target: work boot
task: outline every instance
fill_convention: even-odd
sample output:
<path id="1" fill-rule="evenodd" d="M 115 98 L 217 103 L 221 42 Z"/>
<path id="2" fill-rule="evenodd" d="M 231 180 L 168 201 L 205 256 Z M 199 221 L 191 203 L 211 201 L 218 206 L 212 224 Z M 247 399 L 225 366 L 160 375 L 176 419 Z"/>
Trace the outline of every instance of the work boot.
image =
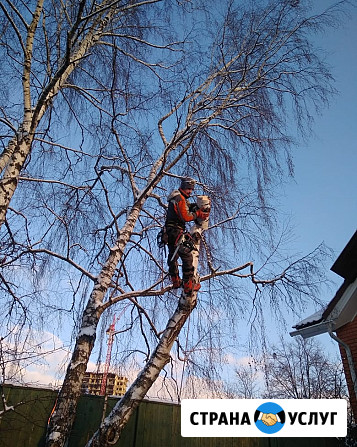
<path id="1" fill-rule="evenodd" d="M 190 279 L 184 282 L 184 291 L 186 294 L 190 294 L 194 291 L 196 291 L 197 292 L 201 287 L 200 283 L 194 283 L 192 279 Z"/>
<path id="2" fill-rule="evenodd" d="M 173 285 L 173 289 L 177 289 L 181 287 L 182 283 L 181 278 L 178 276 L 172 276 L 171 279 Z"/>

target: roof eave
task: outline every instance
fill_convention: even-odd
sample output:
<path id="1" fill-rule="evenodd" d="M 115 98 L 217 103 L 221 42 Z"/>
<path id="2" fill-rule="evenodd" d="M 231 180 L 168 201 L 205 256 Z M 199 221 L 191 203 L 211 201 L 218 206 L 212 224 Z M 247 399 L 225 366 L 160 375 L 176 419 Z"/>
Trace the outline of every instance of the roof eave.
<path id="1" fill-rule="evenodd" d="M 319 335 L 327 332 L 334 331 L 333 326 L 334 328 L 333 322 L 331 321 L 323 321 L 319 323 L 301 328 L 294 331 L 290 332 L 290 336 L 293 337 L 299 335 L 301 335 L 304 339 Z"/>
<path id="2" fill-rule="evenodd" d="M 343 293 L 339 297 L 339 299 L 335 302 L 333 307 L 327 315 L 324 312 L 324 317 L 320 322 L 312 324 L 307 324 L 290 333 L 291 336 L 301 335 L 303 338 L 307 338 L 329 332 L 334 332 L 341 327 L 350 322 L 357 316 L 357 278 L 354 282 L 343 289 Z"/>

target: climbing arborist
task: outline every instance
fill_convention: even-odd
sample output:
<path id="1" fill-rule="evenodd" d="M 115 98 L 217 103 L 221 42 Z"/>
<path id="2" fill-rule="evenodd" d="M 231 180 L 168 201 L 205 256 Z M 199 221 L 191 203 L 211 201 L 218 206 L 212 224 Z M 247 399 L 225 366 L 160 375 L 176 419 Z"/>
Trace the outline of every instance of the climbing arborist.
<path id="1" fill-rule="evenodd" d="M 200 284 L 193 281 L 194 272 L 192 250 L 193 246 L 190 246 L 189 234 L 185 232 L 185 223 L 191 221 L 198 219 L 206 219 L 209 213 L 198 208 L 197 204 L 188 202 L 188 199 L 191 195 L 194 189 L 196 183 L 194 179 L 187 177 L 182 179 L 179 189 L 172 192 L 168 197 L 168 207 L 165 225 L 168 238 L 168 259 L 169 273 L 171 277 L 173 288 L 180 288 L 183 284 L 184 292 L 187 294 L 200 289 Z M 178 262 L 179 256 L 182 261 L 182 282 L 179 275 Z"/>

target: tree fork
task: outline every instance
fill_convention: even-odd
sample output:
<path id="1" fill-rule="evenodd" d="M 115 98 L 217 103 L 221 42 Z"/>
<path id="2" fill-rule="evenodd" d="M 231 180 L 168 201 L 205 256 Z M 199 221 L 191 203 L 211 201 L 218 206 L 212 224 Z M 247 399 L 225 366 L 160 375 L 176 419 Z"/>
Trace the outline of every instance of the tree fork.
<path id="1" fill-rule="evenodd" d="M 171 317 L 163 333 L 155 350 L 147 363 L 137 378 L 101 425 L 99 429 L 94 435 L 87 445 L 87 447 L 105 447 L 116 443 L 119 438 L 122 431 L 130 417 L 147 393 L 152 385 L 158 377 L 160 373 L 170 360 L 170 351 L 182 328 L 196 305 L 197 299 L 197 292 L 192 293 L 189 297 L 182 293 L 179 303 L 174 313 Z"/>

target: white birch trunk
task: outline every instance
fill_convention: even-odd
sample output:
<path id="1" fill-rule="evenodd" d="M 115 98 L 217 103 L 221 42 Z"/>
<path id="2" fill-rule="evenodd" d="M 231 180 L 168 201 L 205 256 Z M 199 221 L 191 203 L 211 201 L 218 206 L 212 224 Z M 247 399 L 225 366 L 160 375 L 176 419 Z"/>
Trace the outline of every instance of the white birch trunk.
<path id="1" fill-rule="evenodd" d="M 98 42 L 107 24 L 113 17 L 116 13 L 116 7 L 115 5 L 108 9 L 106 13 L 101 13 L 96 16 L 87 34 L 83 39 L 77 49 L 71 47 L 68 54 L 59 64 L 60 66 L 48 85 L 44 89 L 39 97 L 35 107 L 31 108 L 31 93 L 30 78 L 34 37 L 41 16 L 44 0 L 39 0 L 35 11 L 33 20 L 29 28 L 26 43 L 26 50 L 23 65 L 23 80 L 24 114 L 23 122 L 18 135 L 13 138 L 0 156 L 0 171 L 2 175 L 0 182 L 0 228 L 5 220 L 8 207 L 18 184 L 18 178 L 27 158 L 31 151 L 32 142 L 37 128 L 40 122 L 52 101 L 61 89 L 64 83 L 80 63 L 81 61 Z"/>
<path id="2" fill-rule="evenodd" d="M 182 292 L 178 305 L 174 313 L 169 320 L 155 350 L 147 363 L 136 379 L 108 416 L 102 423 L 98 430 L 87 444 L 86 447 L 106 447 L 116 443 L 120 436 L 121 432 L 135 410 L 159 375 L 162 370 L 169 361 L 171 349 L 181 330 L 197 303 L 197 292 L 187 295 Z M 204 230 L 208 228 L 208 218 L 198 223 L 192 228 L 191 233 L 195 237 L 194 266 L 194 278 L 199 281 L 197 269 L 200 246 L 200 236 Z M 209 211 L 209 198 L 202 195 L 198 205 L 205 206 Z"/>
<path id="3" fill-rule="evenodd" d="M 7 210 L 14 193 L 17 187 L 19 174 L 30 151 L 31 143 L 30 138 L 24 138 L 20 143 L 15 145 L 13 149 L 14 144 L 9 144 L 5 151 L 6 162 L 9 162 L 0 181 L 0 227 L 4 223 Z"/>
<path id="4" fill-rule="evenodd" d="M 108 258 L 97 279 L 83 315 L 82 322 L 70 363 L 67 369 L 66 375 L 47 429 L 46 443 L 46 447 L 60 447 L 64 446 L 74 421 L 77 406 L 81 391 L 81 386 L 86 369 L 94 344 L 96 337 L 96 330 L 102 311 L 101 305 L 102 305 L 116 267 L 122 256 L 125 248 L 134 228 L 145 200 L 143 199 L 132 208 L 125 225 L 122 229 L 116 245 L 112 247 Z"/>
<path id="5" fill-rule="evenodd" d="M 43 7 L 44 0 L 38 0 L 31 24 L 28 28 L 26 40 L 26 44 L 24 49 L 23 76 L 22 86 L 23 90 L 23 121 L 17 133 L 11 140 L 0 156 L 0 171 L 2 175 L 0 182 L 0 228 L 4 222 L 7 210 L 14 193 L 17 187 L 19 174 L 30 152 L 33 138 L 31 131 L 31 122 L 33 117 L 31 106 L 31 90 L 30 85 L 33 45 L 35 35 L 40 19 Z"/>

